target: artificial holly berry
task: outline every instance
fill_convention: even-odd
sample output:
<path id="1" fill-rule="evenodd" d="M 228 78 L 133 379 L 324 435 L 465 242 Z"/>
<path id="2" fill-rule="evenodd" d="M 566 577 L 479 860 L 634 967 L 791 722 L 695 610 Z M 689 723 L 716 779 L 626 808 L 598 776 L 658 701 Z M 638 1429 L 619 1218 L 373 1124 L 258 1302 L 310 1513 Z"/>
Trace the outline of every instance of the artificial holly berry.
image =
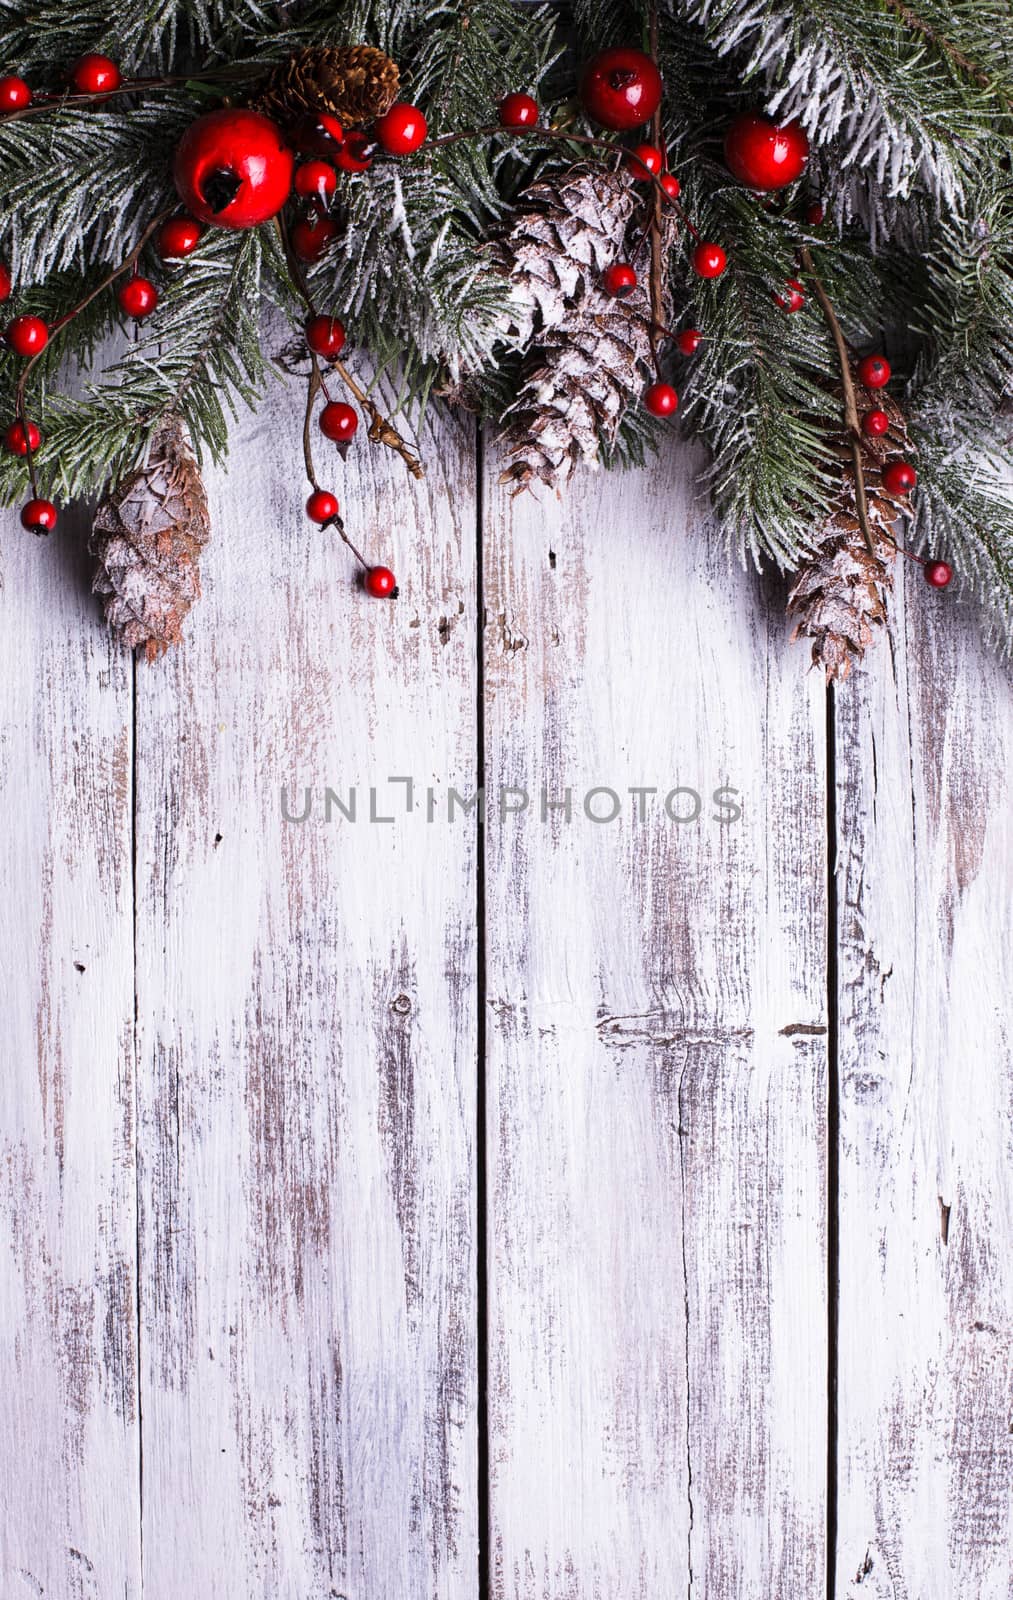
<path id="1" fill-rule="evenodd" d="M 293 227 L 291 233 L 292 246 L 296 254 L 301 260 L 312 264 L 319 260 L 338 234 L 338 227 L 328 216 L 314 215 L 297 222 Z"/>
<path id="2" fill-rule="evenodd" d="M 397 585 L 394 573 L 387 567 L 379 566 L 368 568 L 364 576 L 363 583 L 367 593 L 376 598 L 397 598 Z"/>
<path id="3" fill-rule="evenodd" d="M 590 116 L 602 126 L 618 131 L 629 130 L 650 121 L 660 104 L 662 89 L 661 77 L 653 60 L 643 52 L 633 48 L 621 47 L 607 50 L 594 57 L 585 69 L 580 88 L 581 102 Z"/>
<path id="4" fill-rule="evenodd" d="M 868 437 L 876 438 L 882 436 L 888 431 L 890 424 L 890 419 L 887 413 L 880 409 L 872 409 L 864 414 L 861 420 L 862 431 Z"/>
<path id="5" fill-rule="evenodd" d="M 894 496 L 906 495 L 915 487 L 917 480 L 916 469 L 907 461 L 895 461 L 888 464 L 882 471 L 882 484 L 887 493 Z"/>
<path id="6" fill-rule="evenodd" d="M 702 332 L 695 328 L 681 330 L 677 337 L 677 345 L 681 353 L 687 357 L 693 355 L 698 348 L 702 338 Z"/>
<path id="7" fill-rule="evenodd" d="M 48 533 L 55 527 L 57 520 L 57 508 L 50 500 L 35 498 L 27 503 L 21 511 L 20 518 L 22 525 L 26 530 L 41 534 Z"/>
<path id="8" fill-rule="evenodd" d="M 660 173 L 663 165 L 662 151 L 652 144 L 643 143 L 636 146 L 625 159 L 624 164 L 627 170 L 638 180 L 645 181 Z"/>
<path id="9" fill-rule="evenodd" d="M 0 77 L 0 115 L 25 109 L 32 102 L 32 92 L 29 86 L 22 78 L 12 75 Z"/>
<path id="10" fill-rule="evenodd" d="M 425 141 L 428 131 L 427 121 L 420 109 L 403 102 L 397 102 L 376 122 L 374 130 L 376 138 L 384 150 L 391 155 L 404 156 L 417 150 Z"/>
<path id="11" fill-rule="evenodd" d="M 889 382 L 891 375 L 891 368 L 885 357 L 877 354 L 868 356 L 862 359 L 857 369 L 860 382 L 867 388 L 874 389 L 883 387 Z"/>
<path id="12" fill-rule="evenodd" d="M 678 396 L 676 390 L 669 384 L 662 382 L 656 382 L 648 387 L 643 396 L 643 402 L 646 409 L 653 415 L 660 418 L 671 416 L 676 410 L 678 406 Z"/>
<path id="13" fill-rule="evenodd" d="M 354 173 L 364 173 L 371 167 L 375 147 L 366 135 L 360 132 L 351 132 L 346 137 L 343 145 L 331 157 L 334 164 L 342 170 Z"/>
<path id="14" fill-rule="evenodd" d="M 681 192 L 681 184 L 677 177 L 670 173 L 661 174 L 659 181 L 662 189 L 667 197 L 671 200 L 676 200 L 679 196 Z"/>
<path id="15" fill-rule="evenodd" d="M 71 84 L 77 93 L 85 95 L 95 95 L 116 90 L 121 84 L 121 73 L 116 63 L 110 57 L 97 53 L 88 53 L 80 58 L 71 71 Z"/>
<path id="16" fill-rule="evenodd" d="M 199 243 L 204 229 L 194 219 L 187 217 L 178 217 L 169 220 L 163 225 L 156 236 L 155 245 L 156 251 L 160 258 L 167 261 L 181 259 L 193 252 Z"/>
<path id="17" fill-rule="evenodd" d="M 305 335 L 308 347 L 318 355 L 327 359 L 333 359 L 339 355 L 345 343 L 346 336 L 343 324 L 336 318 L 320 315 L 314 315 L 305 323 Z"/>
<path id="18" fill-rule="evenodd" d="M 320 429 L 326 437 L 337 443 L 348 443 L 354 436 L 358 427 L 358 417 L 353 407 L 343 402 L 328 402 L 321 412 L 319 420 Z"/>
<path id="19" fill-rule="evenodd" d="M 30 449 L 33 453 L 39 448 L 42 434 L 34 422 L 28 422 L 27 434 L 20 420 L 9 425 L 4 434 L 4 446 L 9 453 L 21 457 L 27 456 Z"/>
<path id="20" fill-rule="evenodd" d="M 294 184 L 295 190 L 298 195 L 305 198 L 317 198 L 325 203 L 334 193 L 337 186 L 337 174 L 333 165 L 321 159 L 314 159 L 303 164 L 296 169 Z"/>
<path id="21" fill-rule="evenodd" d="M 787 313 L 793 313 L 802 309 L 805 304 L 805 295 L 801 282 L 796 279 L 789 279 L 785 287 L 785 293 L 781 295 L 774 294 L 775 303 Z"/>
<path id="22" fill-rule="evenodd" d="M 8 346 L 17 354 L 24 357 L 31 357 L 40 354 L 46 347 L 49 337 L 49 330 L 46 324 L 41 318 L 31 315 L 24 315 L 16 318 L 8 325 L 5 336 Z"/>
<path id="23" fill-rule="evenodd" d="M 627 263 L 622 262 L 612 264 L 604 270 L 602 281 L 603 287 L 606 293 L 618 298 L 623 298 L 630 294 L 637 285 L 637 275 L 633 267 Z"/>
<path id="24" fill-rule="evenodd" d="M 4 263 L 0 262 L 0 302 L 6 300 L 11 295 L 12 282 L 8 268 Z"/>
<path id="25" fill-rule="evenodd" d="M 129 278 L 119 287 L 117 297 L 122 310 L 134 320 L 143 320 L 155 310 L 159 296 L 155 285 L 146 278 L 136 275 Z"/>
<path id="26" fill-rule="evenodd" d="M 923 573 L 926 583 L 935 588 L 946 588 L 953 579 L 953 571 L 949 564 L 941 560 L 930 560 L 925 562 L 923 569 Z"/>
<path id="27" fill-rule="evenodd" d="M 728 128 L 724 143 L 725 162 L 733 175 L 752 189 L 767 191 L 779 190 L 797 180 L 805 170 L 809 156 L 809 141 L 799 122 L 794 121 L 779 127 L 773 119 L 758 113 L 746 113 L 736 118 Z"/>
<path id="28" fill-rule="evenodd" d="M 806 221 L 810 226 L 817 227 L 823 224 L 825 215 L 823 206 L 818 203 L 813 203 L 807 207 L 805 215 Z"/>
<path id="29" fill-rule="evenodd" d="M 305 117 L 297 123 L 290 136 L 290 142 L 301 155 L 320 155 L 333 160 L 337 151 L 345 141 L 345 134 L 342 125 L 336 116 L 329 112 L 320 111 Z"/>
<path id="30" fill-rule="evenodd" d="M 721 246 L 713 242 L 700 242 L 693 250 L 691 259 L 694 271 L 701 277 L 707 279 L 717 278 L 725 271 L 727 264 L 726 252 Z"/>
<path id="31" fill-rule="evenodd" d="M 288 200 L 292 185 L 293 157 L 278 128 L 270 119 L 254 111 L 228 108 L 207 113 L 190 125 L 177 148 L 173 171 L 176 187 L 187 209 L 200 220 L 233 229 L 251 228 L 275 216 Z"/>
<path id="32" fill-rule="evenodd" d="M 539 111 L 537 101 L 527 94 L 516 92 L 504 97 L 499 107 L 499 123 L 506 128 L 514 128 L 534 126 L 538 123 Z"/>
<path id="33" fill-rule="evenodd" d="M 337 517 L 339 512 L 339 503 L 336 497 L 328 491 L 318 489 L 311 493 L 306 502 L 306 512 L 310 519 L 322 525 L 329 523 Z"/>

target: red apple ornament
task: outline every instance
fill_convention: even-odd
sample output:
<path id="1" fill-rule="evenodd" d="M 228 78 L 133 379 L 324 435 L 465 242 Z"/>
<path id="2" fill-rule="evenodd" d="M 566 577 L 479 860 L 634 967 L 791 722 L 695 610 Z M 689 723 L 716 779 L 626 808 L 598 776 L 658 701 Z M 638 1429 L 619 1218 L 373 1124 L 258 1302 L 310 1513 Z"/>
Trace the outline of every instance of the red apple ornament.
<path id="1" fill-rule="evenodd" d="M 288 199 L 292 188 L 293 158 L 278 127 L 268 118 L 254 111 L 227 108 L 205 114 L 192 123 L 179 143 L 174 164 L 174 178 L 178 192 L 189 212 L 201 221 L 235 229 L 251 228 L 277 215 Z"/>

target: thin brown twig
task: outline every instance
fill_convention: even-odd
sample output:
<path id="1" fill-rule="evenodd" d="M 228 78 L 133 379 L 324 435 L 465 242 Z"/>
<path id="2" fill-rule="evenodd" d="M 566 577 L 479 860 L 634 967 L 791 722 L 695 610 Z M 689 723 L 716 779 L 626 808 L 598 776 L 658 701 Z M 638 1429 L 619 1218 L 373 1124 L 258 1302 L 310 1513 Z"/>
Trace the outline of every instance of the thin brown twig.
<path id="1" fill-rule="evenodd" d="M 304 417 L 303 436 L 303 449 L 306 475 L 313 489 L 319 491 L 320 485 L 316 476 L 312 452 L 312 419 L 314 404 L 322 386 L 318 362 L 315 353 L 311 352 L 311 364 L 307 388 L 307 399 Z"/>
<path id="2" fill-rule="evenodd" d="M 94 94 L 65 91 L 35 91 L 29 106 L 4 114 L 2 121 L 6 123 L 65 109 L 94 108 L 112 98 L 154 90 L 184 87 L 189 83 L 206 81 L 241 82 L 250 77 L 261 76 L 265 70 L 263 66 L 251 63 L 249 67 L 212 69 L 204 72 L 172 76 L 157 76 L 124 80 L 114 89 L 103 90 Z"/>
<path id="3" fill-rule="evenodd" d="M 116 280 L 126 272 L 134 268 L 144 247 L 164 220 L 170 215 L 172 208 L 167 208 L 155 216 L 142 233 L 137 243 L 119 266 L 112 270 L 79 302 L 53 324 L 49 331 L 51 337 L 59 333 Z M 28 472 L 34 496 L 38 497 L 34 455 L 29 437 L 25 406 L 26 387 L 32 370 L 45 352 L 43 349 L 26 361 L 18 377 L 15 392 L 17 413 L 25 433 Z M 50 348 L 48 339 L 45 349 Z"/>
<path id="4" fill-rule="evenodd" d="M 848 437 L 855 480 L 856 511 L 860 527 L 870 554 L 877 555 L 876 547 L 870 524 L 862 452 L 862 436 L 848 348 L 833 306 L 815 269 L 810 248 L 803 245 L 800 254 L 802 268 L 810 280 L 836 348 L 843 387 L 843 417 Z"/>
<path id="5" fill-rule="evenodd" d="M 381 443 L 401 455 L 410 473 L 417 479 L 424 477 L 424 468 L 403 437 L 340 360 L 334 359 L 328 365 L 336 373 L 369 417 L 368 437 L 372 443 Z M 279 235 L 293 282 L 311 317 L 317 314 L 306 280 L 292 248 L 284 220 L 280 216 L 276 219 Z M 320 381 L 321 387 L 325 387 L 322 375 Z"/>
<path id="6" fill-rule="evenodd" d="M 992 75 L 962 51 L 952 40 L 940 33 L 928 22 L 902 0 L 884 0 L 887 9 L 900 19 L 908 28 L 938 49 L 957 69 L 985 90 L 996 95 L 1007 106 L 1013 105 L 1013 100 Z"/>

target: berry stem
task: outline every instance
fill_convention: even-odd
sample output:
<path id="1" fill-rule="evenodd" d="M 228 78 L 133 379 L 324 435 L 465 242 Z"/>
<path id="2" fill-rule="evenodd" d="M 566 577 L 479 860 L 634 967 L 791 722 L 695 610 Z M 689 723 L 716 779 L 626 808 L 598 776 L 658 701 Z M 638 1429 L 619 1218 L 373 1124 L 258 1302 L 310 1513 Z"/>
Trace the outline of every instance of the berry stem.
<path id="1" fill-rule="evenodd" d="M 145 245 L 175 208 L 166 208 L 155 217 L 143 231 L 137 243 L 121 264 L 110 272 L 71 309 L 51 325 L 50 332 L 51 337 L 64 329 L 93 301 L 124 273 L 134 268 Z M 27 384 L 32 371 L 44 352 L 40 351 L 26 362 L 18 376 L 15 393 L 17 414 L 25 431 L 27 466 L 33 494 L 38 499 L 38 491 L 33 451 L 27 425 L 25 399 Z"/>
<path id="2" fill-rule="evenodd" d="M 330 365 L 370 418 L 368 436 L 371 443 L 380 443 L 400 454 L 411 474 L 419 480 L 424 476 L 424 468 L 403 437 L 339 359 L 334 359 Z M 285 221 L 280 216 L 275 220 L 293 284 L 311 316 L 318 315 L 300 265 L 292 250 Z M 327 392 L 321 375 L 320 386 Z"/>
<path id="3" fill-rule="evenodd" d="M 303 437 L 303 449 L 305 466 L 307 477 L 314 491 L 319 491 L 321 486 L 316 476 L 312 452 L 312 417 L 315 400 L 322 387 L 321 375 L 316 354 L 311 352 L 311 366 L 307 387 L 307 399 L 304 418 Z"/>
<path id="4" fill-rule="evenodd" d="M 833 339 L 837 353 L 844 395 L 843 416 L 848 437 L 855 479 L 856 513 L 869 553 L 876 557 L 876 549 L 869 518 L 862 449 L 862 435 L 847 345 L 833 306 L 815 269 L 809 245 L 804 245 L 800 252 L 802 268 L 812 283 L 813 290 Z"/>
<path id="5" fill-rule="evenodd" d="M 123 80 L 117 86 L 94 94 L 75 93 L 70 91 L 35 91 L 30 105 L 16 111 L 5 113 L 3 118 L 4 124 L 50 112 L 81 107 L 93 107 L 98 102 L 128 94 L 157 90 L 169 90 L 197 82 L 240 82 L 252 77 L 263 76 L 264 68 L 252 62 L 248 66 L 212 69 L 203 72 L 181 75 L 155 76 Z"/>
<path id="6" fill-rule="evenodd" d="M 650 337 L 653 361 L 657 378 L 662 378 L 657 330 L 662 321 L 664 309 L 664 288 L 661 223 L 662 219 L 660 182 L 654 181 L 650 223 L 650 263 L 649 286 L 651 317 Z M 659 37 L 657 0 L 651 0 L 648 17 L 649 55 L 657 67 Z M 651 121 L 652 142 L 658 149 L 662 149 L 662 128 L 660 100 Z"/>

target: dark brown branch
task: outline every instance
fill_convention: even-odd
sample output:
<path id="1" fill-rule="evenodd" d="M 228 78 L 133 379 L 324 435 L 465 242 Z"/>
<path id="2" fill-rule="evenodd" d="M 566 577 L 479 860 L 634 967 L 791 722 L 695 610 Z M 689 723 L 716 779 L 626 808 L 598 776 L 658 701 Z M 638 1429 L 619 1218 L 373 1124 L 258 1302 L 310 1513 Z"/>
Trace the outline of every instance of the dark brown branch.
<path id="1" fill-rule="evenodd" d="M 941 34 L 929 23 L 902 0 L 883 0 L 886 6 L 905 26 L 935 47 L 952 65 L 986 91 L 993 93 L 1008 107 L 1013 103 L 1010 96 L 996 81 L 995 77 L 968 56 L 946 36 Z"/>
<path id="2" fill-rule="evenodd" d="M 804 245 L 799 255 L 803 270 L 812 283 L 813 290 L 835 344 L 841 376 L 844 400 L 843 413 L 855 479 L 856 510 L 860 527 L 869 552 L 875 556 L 877 552 L 870 524 L 863 462 L 861 429 L 848 349 L 838 319 L 824 287 L 815 269 L 810 248 Z"/>
<path id="3" fill-rule="evenodd" d="M 664 309 L 664 286 L 662 248 L 662 218 L 661 197 L 663 193 L 659 183 L 653 184 L 650 229 L 650 268 L 649 285 L 651 316 L 650 340 L 656 375 L 661 376 L 657 329 L 662 324 Z M 657 2 L 651 0 L 649 15 L 649 51 L 651 58 L 657 66 L 659 36 Z M 651 122 L 652 140 L 658 150 L 662 150 L 662 128 L 660 100 Z"/>

